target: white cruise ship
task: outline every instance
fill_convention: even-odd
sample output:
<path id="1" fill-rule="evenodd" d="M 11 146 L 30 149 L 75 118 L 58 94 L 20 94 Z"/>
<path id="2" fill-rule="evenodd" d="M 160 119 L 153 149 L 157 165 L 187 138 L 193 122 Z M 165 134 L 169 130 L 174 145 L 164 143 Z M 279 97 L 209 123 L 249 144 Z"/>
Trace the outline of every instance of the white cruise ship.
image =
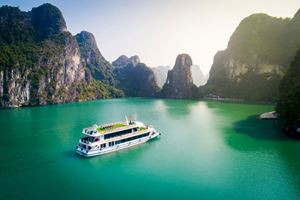
<path id="1" fill-rule="evenodd" d="M 76 148 L 76 152 L 80 155 L 87 157 L 105 154 L 108 153 L 140 144 L 148 141 L 159 136 L 161 134 L 153 128 L 153 127 L 137 121 L 131 120 L 130 121 L 126 119 L 125 121 L 101 125 L 95 125 L 91 127 L 83 129 L 84 136 L 79 141 L 79 143 Z"/>

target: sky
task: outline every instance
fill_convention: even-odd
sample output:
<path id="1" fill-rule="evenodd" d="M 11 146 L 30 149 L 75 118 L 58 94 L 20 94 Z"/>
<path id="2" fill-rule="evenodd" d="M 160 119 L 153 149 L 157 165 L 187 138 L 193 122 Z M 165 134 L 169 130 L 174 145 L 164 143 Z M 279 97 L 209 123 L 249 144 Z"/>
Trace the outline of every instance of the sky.
<path id="1" fill-rule="evenodd" d="M 300 7 L 300 0 L 147 0 L 51 0 L 45 1 L 41 0 L 0 0 L 0 5 L 5 5 L 18 6 L 21 10 L 28 11 L 33 7 L 46 3 L 50 3 L 58 7 L 62 12 L 66 21 L 68 29 L 74 35 L 83 30 L 88 31 L 94 34 L 99 48 L 103 56 L 111 62 L 118 58 L 121 54 L 129 56 L 136 55 L 140 57 L 141 61 L 151 67 L 155 67 L 160 65 L 173 67 L 177 55 L 183 53 L 187 53 L 192 57 L 193 63 L 199 65 L 203 72 L 207 74 L 212 64 L 215 53 L 226 48 L 231 35 L 234 31 L 242 19 L 254 13 L 266 13 L 272 16 L 283 17 L 292 17 Z"/>

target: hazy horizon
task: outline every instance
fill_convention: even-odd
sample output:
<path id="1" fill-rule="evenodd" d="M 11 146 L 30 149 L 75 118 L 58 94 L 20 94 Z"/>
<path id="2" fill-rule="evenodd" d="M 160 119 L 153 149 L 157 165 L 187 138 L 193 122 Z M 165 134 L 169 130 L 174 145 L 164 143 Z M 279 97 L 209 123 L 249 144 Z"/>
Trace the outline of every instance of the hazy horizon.
<path id="1" fill-rule="evenodd" d="M 121 55 L 128 55 L 126 56 L 138 55 L 144 63 L 151 67 L 155 67 L 160 65 L 173 67 L 177 55 L 181 53 L 188 53 L 192 57 L 194 64 L 199 65 L 204 73 L 207 74 L 212 64 L 213 58 L 216 52 L 226 48 L 231 35 L 243 18 L 255 13 L 265 13 L 272 16 L 281 17 L 292 17 L 300 7 L 300 1 L 290 0 L 288 6 L 285 0 L 269 0 L 263 1 L 255 0 L 248 2 L 233 0 L 219 2 L 215 0 L 208 1 L 206 0 L 190 0 L 186 1 L 172 0 L 168 0 L 160 1 L 156 0 L 145 2 L 135 0 L 121 1 L 122 0 L 110 1 L 106 0 L 85 2 L 61 1 L 51 0 L 47 2 L 58 7 L 62 12 L 67 24 L 68 30 L 74 35 L 83 30 L 89 31 L 94 34 L 98 44 L 99 49 L 104 57 L 111 62 Z M 37 0 L 23 1 L 14 0 L 12 1 L 6 1 L 0 0 L 0 5 L 18 6 L 22 10 L 27 11 L 46 2 Z"/>

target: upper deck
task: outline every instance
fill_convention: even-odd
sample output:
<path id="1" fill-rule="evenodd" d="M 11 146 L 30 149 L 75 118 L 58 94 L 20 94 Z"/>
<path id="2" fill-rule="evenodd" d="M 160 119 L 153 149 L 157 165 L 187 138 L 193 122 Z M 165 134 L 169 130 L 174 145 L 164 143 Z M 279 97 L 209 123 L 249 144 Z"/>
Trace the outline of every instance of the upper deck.
<path id="1" fill-rule="evenodd" d="M 120 122 L 116 122 L 107 124 L 99 125 L 101 126 L 95 125 L 94 126 L 87 128 L 83 129 L 83 134 L 85 134 L 91 136 L 100 136 L 110 134 L 116 132 L 124 131 L 130 129 L 146 126 L 143 123 L 135 121 L 125 122 L 127 121 L 122 121 Z"/>

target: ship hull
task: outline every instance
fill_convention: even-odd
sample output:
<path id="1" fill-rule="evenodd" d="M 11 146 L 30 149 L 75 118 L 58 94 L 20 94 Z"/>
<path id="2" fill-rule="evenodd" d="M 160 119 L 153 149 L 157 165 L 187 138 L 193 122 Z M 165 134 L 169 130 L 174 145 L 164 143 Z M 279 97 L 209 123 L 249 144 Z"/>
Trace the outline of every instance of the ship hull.
<path id="1" fill-rule="evenodd" d="M 110 153 L 121 150 L 121 149 L 125 149 L 130 147 L 135 146 L 142 144 L 159 137 L 160 135 L 161 134 L 157 132 L 153 135 L 152 135 L 142 138 L 134 140 L 120 144 L 109 147 L 104 148 L 95 150 L 90 150 L 88 151 L 79 147 L 76 148 L 76 153 L 81 156 L 86 157 L 90 157 L 102 155 Z"/>

